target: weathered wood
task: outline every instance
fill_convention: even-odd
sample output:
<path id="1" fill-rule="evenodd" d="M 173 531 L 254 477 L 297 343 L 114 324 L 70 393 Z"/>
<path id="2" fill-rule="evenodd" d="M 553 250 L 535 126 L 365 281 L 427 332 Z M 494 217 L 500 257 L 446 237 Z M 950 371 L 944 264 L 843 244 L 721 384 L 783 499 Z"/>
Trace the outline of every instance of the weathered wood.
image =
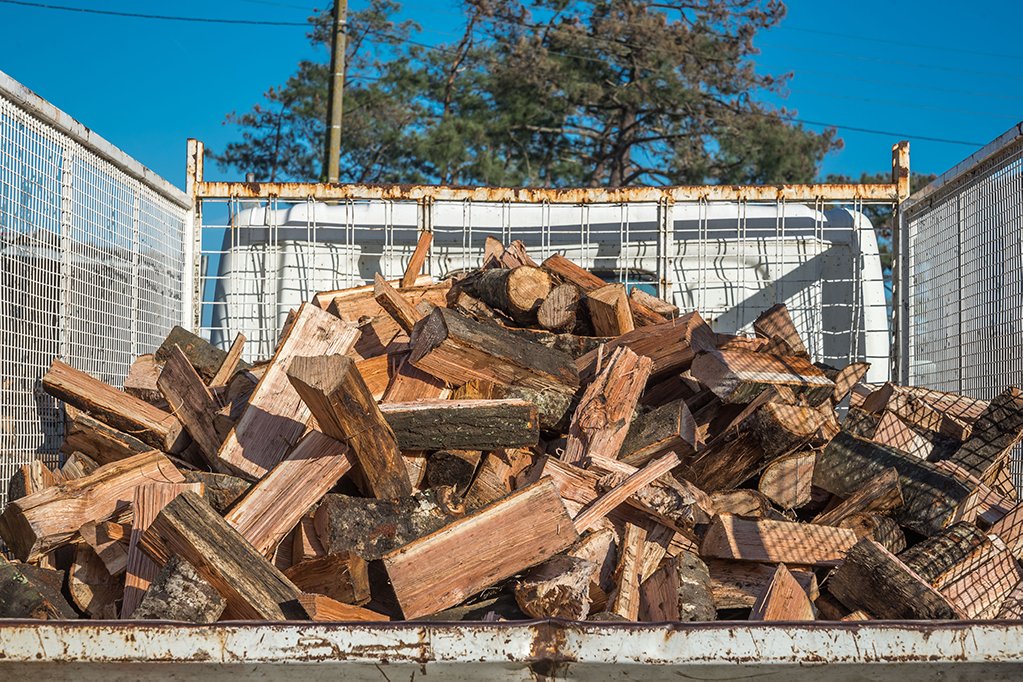
<path id="1" fill-rule="evenodd" d="M 909 425 L 904 422 L 893 412 L 885 410 L 881 416 L 872 438 L 875 442 L 895 448 L 920 459 L 928 460 L 934 446 L 915 432 Z"/>
<path id="2" fill-rule="evenodd" d="M 410 287 L 415 285 L 418 276 L 429 254 L 429 250 L 433 240 L 433 232 L 422 231 L 418 239 L 416 247 L 405 269 L 402 277 L 399 283 L 399 287 Z"/>
<path id="3" fill-rule="evenodd" d="M 205 383 L 209 384 L 228 358 L 229 353 L 214 346 L 204 339 L 180 326 L 175 326 L 168 335 L 160 347 L 154 354 L 155 361 L 162 366 L 167 362 L 175 346 L 179 347 Z M 249 369 L 253 365 L 244 361 L 239 361 L 236 369 Z"/>
<path id="4" fill-rule="evenodd" d="M 71 454 L 60 468 L 60 474 L 64 482 L 68 481 L 89 475 L 99 468 L 100 464 L 83 453 L 76 451 Z"/>
<path id="5" fill-rule="evenodd" d="M 566 432 L 572 415 L 571 411 L 573 400 L 572 396 L 562 392 L 550 391 L 540 391 L 519 386 L 507 386 L 483 379 L 474 379 L 465 383 L 450 396 L 454 400 L 493 400 L 516 399 L 536 404 L 540 429 L 544 431 Z M 440 396 L 421 396 L 424 397 L 442 397 Z M 405 398 L 406 403 L 411 398 Z"/>
<path id="6" fill-rule="evenodd" d="M 585 620 L 589 612 L 589 586 L 598 569 L 597 564 L 567 555 L 558 555 L 533 568 L 520 580 L 515 583 L 514 594 L 517 602 L 523 612 L 534 618 L 563 618 L 571 620 Z"/>
<path id="7" fill-rule="evenodd" d="M 151 446 L 172 453 L 180 452 L 188 444 L 188 436 L 183 431 L 181 423 L 172 415 L 69 366 L 55 359 L 42 379 L 43 391 L 86 412 L 113 428 L 133 434 Z"/>
<path id="8" fill-rule="evenodd" d="M 1017 559 L 1023 559 L 1023 502 L 1015 506 L 990 528 L 990 533 L 997 535 L 1004 541 L 1010 550 Z"/>
<path id="9" fill-rule="evenodd" d="M 578 287 L 572 284 L 563 284 L 553 288 L 541 304 L 537 311 L 537 319 L 540 326 L 553 332 L 565 332 L 572 331 L 576 326 L 581 306 L 581 295 Z"/>
<path id="10" fill-rule="evenodd" d="M 32 571 L 45 571 L 31 566 L 11 564 L 0 553 L 0 618 L 28 618 L 44 620 L 69 620 L 77 618 L 77 614 L 60 593 L 59 584 L 64 581 L 62 573 L 54 582 L 59 586 L 55 589 L 49 583 L 34 576 Z"/>
<path id="11" fill-rule="evenodd" d="M 98 557 L 103 563 L 109 575 L 116 576 L 126 570 L 127 562 L 127 555 L 131 532 L 131 525 L 104 521 L 100 522 L 90 521 L 82 526 L 79 532 L 84 543 L 91 547 Z"/>
<path id="12" fill-rule="evenodd" d="M 644 580 L 640 586 L 639 595 L 640 599 L 638 619 L 643 622 L 671 622 L 679 620 L 679 593 L 680 581 L 678 561 L 678 557 L 671 557 L 664 560 L 654 573 Z"/>
<path id="13" fill-rule="evenodd" d="M 893 467 L 883 471 L 867 481 L 839 505 L 830 510 L 823 512 L 813 519 L 813 523 L 824 525 L 835 525 L 843 519 L 853 514 L 861 512 L 886 512 L 900 507 L 903 503 L 898 471 Z"/>
<path id="14" fill-rule="evenodd" d="M 327 436 L 346 444 L 351 458 L 359 462 L 362 474 L 370 494 L 380 499 L 392 499 L 409 495 L 413 491 L 394 435 L 350 357 L 340 355 L 310 357 L 295 357 L 287 371 L 289 381 L 315 417 L 320 428 Z"/>
<path id="15" fill-rule="evenodd" d="M 1016 388 L 1009 388 L 990 402 L 987 408 L 977 419 L 972 427 L 972 433 L 959 450 L 950 457 L 948 461 L 964 469 L 984 483 L 992 482 L 998 469 L 1003 465 L 1013 447 L 1023 435 L 1023 391 Z"/>
<path id="16" fill-rule="evenodd" d="M 857 362 L 848 365 L 837 372 L 836 376 L 832 377 L 827 377 L 835 383 L 835 390 L 832 396 L 832 403 L 836 405 L 849 395 L 855 385 L 865 377 L 871 363 Z"/>
<path id="17" fill-rule="evenodd" d="M 53 472 L 41 461 L 37 459 L 33 460 L 17 469 L 8 482 L 7 491 L 8 501 L 15 501 L 39 491 L 54 486 L 57 482 Z"/>
<path id="18" fill-rule="evenodd" d="M 628 347 L 616 349 L 593 382 L 588 386 L 578 404 L 569 427 L 568 440 L 563 459 L 570 464 L 581 464 L 592 454 L 612 458 L 617 456 L 628 433 L 628 426 L 637 402 L 645 386 L 652 367 L 650 358 L 638 355 Z"/>
<path id="19" fill-rule="evenodd" d="M 575 557 L 596 564 L 597 568 L 591 578 L 591 587 L 606 593 L 614 589 L 614 572 L 617 564 L 616 531 L 609 529 L 584 533 L 577 542 L 564 551 L 565 555 Z"/>
<path id="20" fill-rule="evenodd" d="M 413 365 L 456 386 L 474 378 L 481 378 L 507 385 L 519 385 L 542 391 L 551 390 L 573 394 L 579 384 L 578 373 L 570 355 L 525 341 L 501 329 L 481 324 L 449 310 L 438 307 L 416 326 L 417 339 L 410 358 Z"/>
<path id="21" fill-rule="evenodd" d="M 792 350 L 793 354 L 804 357 L 808 357 L 808 352 L 799 335 L 784 303 L 779 303 L 759 315 L 753 323 L 754 330 L 758 337 L 772 340 L 779 339 Z"/>
<path id="22" fill-rule="evenodd" d="M 308 509 L 342 478 L 353 466 L 345 445 L 317 431 L 309 431 L 285 459 L 272 469 L 268 475 L 249 489 L 224 517 L 257 551 L 269 558 L 282 540 L 295 526 Z"/>
<path id="23" fill-rule="evenodd" d="M 757 489 L 782 509 L 799 509 L 811 501 L 811 489 L 816 453 L 811 450 L 782 457 L 768 464 L 761 476 Z"/>
<path id="24" fill-rule="evenodd" d="M 471 296 L 508 315 L 519 324 L 524 326 L 536 320 L 537 310 L 551 291 L 552 283 L 548 274 L 539 268 L 526 265 L 519 265 L 509 268 L 485 269 L 472 272 L 459 282 L 459 287 Z"/>
<path id="25" fill-rule="evenodd" d="M 523 400 L 508 399 L 504 400 L 421 400 L 403 403 L 382 403 L 379 408 L 386 422 L 392 430 L 400 448 L 412 450 L 464 449 L 489 450 L 505 447 L 511 448 L 535 445 L 539 437 L 539 420 L 536 406 Z"/>
<path id="26" fill-rule="evenodd" d="M 64 443 L 60 449 L 63 454 L 70 455 L 76 451 L 80 451 L 102 465 L 154 450 L 152 446 L 130 435 L 112 428 L 83 412 L 78 412 L 68 427 Z"/>
<path id="27" fill-rule="evenodd" d="M 159 537 L 170 551 L 188 561 L 226 600 L 229 612 L 243 618 L 267 620 L 300 620 L 306 616 L 297 601 L 299 590 L 196 494 L 185 492 L 166 505 L 143 536 L 142 547 L 149 554 L 150 536 Z"/>
<path id="28" fill-rule="evenodd" d="M 115 602 L 121 598 L 124 588 L 121 578 L 113 579 L 102 561 L 90 545 L 83 542 L 74 545 L 74 561 L 68 573 L 68 589 L 72 599 L 79 609 L 94 619 L 116 617 L 117 612 Z"/>
<path id="29" fill-rule="evenodd" d="M 284 571 L 284 575 L 304 592 L 324 595 L 344 604 L 362 605 L 370 601 L 370 585 L 367 562 L 356 555 L 348 552 L 338 552 L 298 563 Z"/>
<path id="30" fill-rule="evenodd" d="M 714 510 L 719 513 L 729 513 L 739 516 L 766 517 L 771 509 L 771 504 L 767 497 L 757 490 L 745 489 L 735 489 L 733 490 L 716 491 L 710 494 Z"/>
<path id="31" fill-rule="evenodd" d="M 995 618 L 998 620 L 1023 620 L 1023 580 L 1009 591 L 1004 600 Z"/>
<path id="32" fill-rule="evenodd" d="M 685 402 L 679 399 L 645 414 L 633 421 L 618 453 L 618 459 L 634 466 L 642 466 L 648 462 L 672 451 L 677 453 L 680 458 L 685 458 L 696 452 L 697 448 L 703 445 L 704 441 L 691 412 Z"/>
<path id="33" fill-rule="evenodd" d="M 776 569 L 768 564 L 757 564 L 749 562 L 707 558 L 706 562 L 709 572 L 714 606 L 718 609 L 734 609 L 751 608 L 773 579 Z M 789 574 L 797 583 L 810 600 L 815 600 L 818 595 L 816 577 L 812 570 L 789 565 Z"/>
<path id="34" fill-rule="evenodd" d="M 475 477 L 464 496 L 464 503 L 467 511 L 473 511 L 504 497 L 514 489 L 516 478 L 525 468 L 532 464 L 533 456 L 529 451 L 518 449 L 500 449 L 488 453 L 484 456 Z"/>
<path id="35" fill-rule="evenodd" d="M 973 424 L 989 406 L 989 401 L 918 387 L 900 387 L 901 392 L 919 398 L 939 412 L 952 416 L 968 424 Z"/>
<path id="36" fill-rule="evenodd" d="M 907 548 L 905 536 L 898 524 L 889 517 L 878 514 L 858 512 L 847 516 L 835 524 L 836 527 L 852 530 L 857 538 L 870 537 L 895 555 Z"/>
<path id="37" fill-rule="evenodd" d="M 239 366 L 246 341 L 246 337 L 242 333 L 237 333 L 229 349 L 226 357 L 214 376 L 209 382 L 210 388 L 214 388 L 227 386 L 230 380 Z"/>
<path id="38" fill-rule="evenodd" d="M 678 374 L 690 368 L 695 355 L 694 346 L 713 345 L 717 342 L 714 333 L 697 312 L 692 312 L 675 319 L 639 328 L 608 341 L 602 353 L 599 349 L 587 352 L 575 362 L 580 379 L 583 383 L 591 381 L 598 371 L 598 365 L 621 346 L 626 346 L 639 355 L 649 357 L 653 362 L 650 380 L 656 382 L 672 374 Z"/>
<path id="39" fill-rule="evenodd" d="M 214 623 L 220 618 L 226 606 L 226 601 L 195 569 L 192 565 L 180 557 L 172 556 L 165 564 L 144 594 L 140 603 L 128 616 L 133 620 L 162 620 L 181 621 L 205 624 Z"/>
<path id="40" fill-rule="evenodd" d="M 169 404 L 173 413 L 181 422 L 192 438 L 199 446 L 201 455 L 208 466 L 218 473 L 228 474 L 232 471 L 219 460 L 217 454 L 221 446 L 221 440 L 214 427 L 215 416 L 218 408 L 209 390 L 179 347 L 174 347 L 169 353 L 163 371 L 158 380 L 157 385 Z"/>
<path id="41" fill-rule="evenodd" d="M 630 523 L 626 525 L 625 532 L 619 544 L 618 561 L 614 579 L 618 586 L 617 597 L 609 610 L 633 622 L 638 621 L 640 602 L 639 590 L 641 581 L 640 570 L 640 564 L 642 563 L 647 533 L 646 529 Z"/>
<path id="42" fill-rule="evenodd" d="M 314 306 L 336 315 L 347 322 L 357 322 L 362 316 L 377 316 L 384 313 L 374 299 L 374 284 L 369 284 L 340 290 L 323 291 L 314 295 L 311 301 Z M 449 284 L 434 284 L 432 277 L 427 273 L 416 276 L 414 283 L 408 287 L 403 286 L 400 279 L 388 280 L 388 283 L 399 288 L 404 294 L 414 299 L 414 304 L 424 297 L 440 292 L 439 302 L 443 305 L 443 299 L 450 288 Z"/>
<path id="43" fill-rule="evenodd" d="M 415 324 L 422 316 L 407 299 L 402 296 L 395 288 L 388 284 L 380 274 L 376 272 L 374 286 L 374 296 L 377 302 L 394 320 L 406 334 L 411 334 Z"/>
<path id="44" fill-rule="evenodd" d="M 995 617 L 1010 590 L 1023 579 L 1023 570 L 998 536 L 990 536 L 961 562 L 936 578 L 932 584 L 966 619 L 987 619 Z"/>
<path id="45" fill-rule="evenodd" d="M 629 297 L 631 301 L 645 306 L 654 312 L 669 318 L 677 316 L 679 312 L 679 308 L 673 304 L 649 294 L 636 286 L 631 286 L 629 293 Z"/>
<path id="46" fill-rule="evenodd" d="M 450 524 L 436 532 L 384 555 L 384 565 L 405 618 L 413 618 L 453 606 L 473 594 L 544 560 L 575 542 L 579 537 L 551 480 L 543 480 L 518 491 L 501 500 Z"/>
<path id="47" fill-rule="evenodd" d="M 971 523 L 959 522 L 924 540 L 899 555 L 899 559 L 903 562 L 926 582 L 932 584 L 938 577 L 964 561 L 978 547 L 986 542 L 987 536 Z"/>
<path id="48" fill-rule="evenodd" d="M 856 542 L 855 534 L 851 531 L 837 528 L 763 519 L 745 519 L 728 514 L 719 514 L 708 529 L 700 546 L 700 556 L 704 557 L 750 561 L 821 566 L 835 566 L 840 564 L 846 553 Z"/>
<path id="49" fill-rule="evenodd" d="M 187 483 L 203 483 L 202 494 L 203 498 L 221 515 L 225 514 L 229 508 L 249 490 L 251 484 L 243 479 L 234 476 L 196 471 L 183 471 L 182 475 Z"/>
<path id="50" fill-rule="evenodd" d="M 627 503 L 637 509 L 648 512 L 655 517 L 664 525 L 678 532 L 692 537 L 694 524 L 708 524 L 715 513 L 711 497 L 687 481 L 670 474 L 663 474 L 649 484 L 640 488 L 627 499 Z M 606 490 L 618 485 L 641 470 L 621 461 L 593 456 L 588 470 L 604 475 L 598 486 Z"/>
<path id="51" fill-rule="evenodd" d="M 351 348 L 358 336 L 358 330 L 310 304 L 302 304 L 296 321 L 287 336 L 283 338 L 274 357 L 255 390 L 244 412 L 218 452 L 219 458 L 241 476 L 258 480 L 281 461 L 305 431 L 311 412 L 288 380 L 287 371 L 295 357 L 303 355 L 321 355 L 344 354 Z"/>
<path id="52" fill-rule="evenodd" d="M 671 471 L 678 463 L 678 457 L 674 453 L 670 453 L 640 469 L 600 497 L 574 518 L 576 530 L 581 533 L 589 529 L 613 509 L 643 488 L 661 476 Z"/>
<path id="53" fill-rule="evenodd" d="M 386 616 L 367 609 L 338 602 L 325 595 L 303 593 L 298 596 L 298 602 L 303 608 L 308 619 L 317 622 L 387 621 L 391 620 Z"/>
<path id="54" fill-rule="evenodd" d="M 971 493 L 969 485 L 946 473 L 936 465 L 923 461 L 892 448 L 852 436 L 844 432 L 835 437 L 824 450 L 814 469 L 814 485 L 846 498 L 884 470 L 893 467 L 899 472 L 899 482 L 905 504 L 891 512 L 898 523 L 925 535 L 933 535 L 951 522 L 959 506 Z"/>
<path id="55" fill-rule="evenodd" d="M 954 620 L 960 617 L 949 601 L 893 554 L 871 538 L 862 538 L 848 552 L 842 565 L 829 579 L 828 590 L 850 610 L 862 610 L 877 618 L 895 620 L 912 620 L 927 619 Z"/>
<path id="56" fill-rule="evenodd" d="M 160 368 L 157 364 L 153 354 L 144 354 L 135 359 L 122 385 L 122 389 L 127 393 L 164 411 L 170 412 L 167 401 L 158 388 L 157 383 L 160 373 Z"/>
<path id="57" fill-rule="evenodd" d="M 393 500 L 376 500 L 351 497 L 332 493 L 325 495 L 315 514 L 315 531 L 327 553 L 352 552 L 367 561 L 379 560 L 386 554 L 440 529 L 465 516 L 465 509 L 460 500 L 450 488 L 428 490 L 412 496 Z"/>
<path id="58" fill-rule="evenodd" d="M 786 357 L 740 351 L 726 351 L 711 350 L 699 353 L 692 362 L 691 374 L 707 386 L 725 403 L 748 403 L 770 386 L 775 385 L 787 386 L 797 394 L 804 396 L 810 406 L 816 406 L 832 397 L 836 385 L 806 359 L 797 357 Z"/>
<path id="59" fill-rule="evenodd" d="M 86 522 L 108 520 L 131 498 L 132 492 L 139 484 L 150 482 L 178 483 L 183 481 L 182 476 L 163 454 L 154 451 L 102 466 L 91 475 L 57 486 L 50 487 L 18 500 L 10 502 L 0 517 L 0 534 L 10 550 L 22 561 L 33 561 L 53 550 L 77 540 L 80 536 L 78 531 Z"/>
<path id="60" fill-rule="evenodd" d="M 315 510 L 306 514 L 300 519 L 293 532 L 292 558 L 295 564 L 319 557 L 328 555 L 315 531 Z"/>
<path id="61" fill-rule="evenodd" d="M 813 604 L 803 588 L 791 574 L 784 563 L 778 565 L 770 582 L 762 592 L 752 607 L 749 621 L 811 621 L 815 619 Z"/>
<path id="62" fill-rule="evenodd" d="M 587 295 L 587 303 L 595 333 L 600 336 L 616 337 L 634 330 L 636 327 L 634 323 L 630 306 L 630 301 L 627 295 L 625 285 L 620 283 L 612 283 L 591 291 Z"/>
<path id="63" fill-rule="evenodd" d="M 439 450 L 430 455 L 427 465 L 426 474 L 426 481 L 430 487 L 449 486 L 455 489 L 461 495 L 467 491 L 482 457 L 482 452 L 478 450 Z"/>

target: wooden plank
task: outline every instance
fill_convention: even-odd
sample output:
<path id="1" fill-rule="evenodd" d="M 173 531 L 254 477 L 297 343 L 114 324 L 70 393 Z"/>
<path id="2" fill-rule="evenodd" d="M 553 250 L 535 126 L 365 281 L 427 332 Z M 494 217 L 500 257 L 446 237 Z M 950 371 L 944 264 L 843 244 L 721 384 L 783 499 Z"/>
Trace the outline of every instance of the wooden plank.
<path id="1" fill-rule="evenodd" d="M 309 304 L 303 304 L 289 333 L 281 341 L 275 355 L 252 395 L 245 410 L 219 451 L 218 457 L 241 476 L 258 480 L 280 462 L 303 434 L 310 416 L 310 410 L 288 380 L 287 371 L 295 357 L 302 355 L 327 355 L 348 353 L 360 334 L 355 328 Z"/>
<path id="2" fill-rule="evenodd" d="M 653 365 L 651 358 L 638 355 L 625 346 L 614 351 L 606 365 L 583 393 L 569 427 L 567 444 L 562 459 L 571 464 L 582 464 L 591 453 L 611 458 L 617 456 L 628 433 L 628 426 L 638 400 L 645 386 Z"/>
<path id="3" fill-rule="evenodd" d="M 749 621 L 815 621 L 814 607 L 804 589 L 791 574 L 784 563 L 778 565 L 770 582 L 761 593 L 752 607 Z"/>
<path id="4" fill-rule="evenodd" d="M 618 561 L 615 573 L 615 581 L 618 585 L 617 597 L 609 610 L 626 619 L 635 622 L 639 618 L 640 596 L 639 591 L 641 579 L 640 574 L 640 564 L 642 563 L 647 533 L 647 529 L 628 523 L 623 537 L 619 545 Z"/>
<path id="5" fill-rule="evenodd" d="M 810 406 L 818 405 L 832 396 L 836 385 L 805 358 L 778 356 L 740 351 L 727 351 L 709 350 L 698 354 L 693 361 L 691 371 L 693 376 L 706 385 L 725 403 L 748 403 L 770 386 L 774 385 L 789 386 L 796 394 L 805 396 Z"/>
<path id="6" fill-rule="evenodd" d="M 406 267 L 399 284 L 401 288 L 414 286 L 421 270 L 429 254 L 429 250 L 433 240 L 433 235 L 431 232 L 423 231 L 418 238 L 416 247 Z"/>
<path id="7" fill-rule="evenodd" d="M 710 526 L 700 546 L 700 557 L 762 562 L 823 566 L 837 566 L 842 562 L 846 553 L 857 541 L 855 534 L 850 530 L 766 519 L 745 519 L 728 514 L 719 514 Z"/>
<path id="8" fill-rule="evenodd" d="M 353 463 L 344 444 L 313 429 L 302 438 L 289 455 L 248 491 L 225 515 L 225 519 L 262 555 L 269 558 L 284 538 L 297 524 L 311 506 L 331 489 L 343 475 L 352 468 Z"/>
<path id="9" fill-rule="evenodd" d="M 182 452 L 188 442 L 188 436 L 183 431 L 181 423 L 172 415 L 107 384 L 58 360 L 54 360 L 42 380 L 43 391 L 87 413 L 113 428 L 130 433 L 153 447 L 172 453 Z"/>
<path id="10" fill-rule="evenodd" d="M 328 436 L 348 446 L 350 458 L 359 463 L 363 479 L 371 495 L 379 499 L 392 499 L 411 495 L 412 488 L 395 436 L 365 384 L 352 358 L 341 355 L 310 357 L 295 357 L 287 371 L 288 380 L 316 418 L 319 428 Z"/>
<path id="11" fill-rule="evenodd" d="M 539 420 L 536 406 L 523 400 L 508 399 L 504 400 L 422 400 L 400 403 L 383 403 L 378 407 L 401 449 L 416 450 L 460 449 L 486 451 L 501 448 L 512 448 L 536 445 L 539 437 Z"/>
<path id="12" fill-rule="evenodd" d="M 226 600 L 229 612 L 241 618 L 278 621 L 304 619 L 306 614 L 296 601 L 300 591 L 206 503 L 195 493 L 185 492 L 166 505 L 143 536 L 142 549 L 151 555 L 152 537 L 163 541 L 168 550 L 188 561 Z"/>
<path id="13" fill-rule="evenodd" d="M 410 619 L 436 612 L 455 605 L 471 595 L 546 559 L 575 542 L 579 538 L 553 483 L 545 479 L 518 491 L 501 500 L 450 524 L 438 531 L 391 552 L 383 557 L 385 568 L 405 618 Z"/>
<path id="14" fill-rule="evenodd" d="M 226 357 L 215 375 L 209 382 L 209 386 L 213 388 L 227 385 L 235 371 L 239 366 L 241 355 L 244 350 L 244 345 L 247 338 L 242 334 L 238 332 L 228 352 Z"/>
<path id="15" fill-rule="evenodd" d="M 898 471 L 893 467 L 884 470 L 866 482 L 839 505 L 830 510 L 823 512 L 813 519 L 813 523 L 824 525 L 834 525 L 850 515 L 861 512 L 885 512 L 900 507 L 903 503 Z"/>
<path id="16" fill-rule="evenodd" d="M 575 517 L 574 521 L 577 532 L 582 533 L 589 529 L 613 509 L 624 502 L 635 493 L 669 471 L 680 463 L 676 454 L 670 453 L 640 469 L 599 498 L 591 505 Z"/>
<path id="17" fill-rule="evenodd" d="M 181 483 L 185 479 L 164 454 L 153 451 L 103 466 L 88 476 L 42 490 L 19 500 L 10 502 L 0 517 L 0 534 L 10 550 L 22 561 L 33 561 L 53 550 L 76 541 L 80 538 L 79 530 L 86 522 L 108 520 L 127 504 L 137 486 L 149 482 Z"/>

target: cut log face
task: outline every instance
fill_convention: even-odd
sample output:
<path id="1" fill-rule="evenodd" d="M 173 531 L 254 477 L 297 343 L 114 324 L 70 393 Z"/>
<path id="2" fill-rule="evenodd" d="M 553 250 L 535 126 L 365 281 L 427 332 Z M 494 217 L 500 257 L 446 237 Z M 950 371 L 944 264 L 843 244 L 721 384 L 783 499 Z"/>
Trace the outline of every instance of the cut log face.
<path id="1" fill-rule="evenodd" d="M 537 445 L 539 435 L 539 417 L 536 405 L 520 399 L 499 400 L 421 400 L 403 403 L 382 403 L 379 408 L 386 423 L 392 431 L 399 447 L 410 450 L 489 450 Z"/>
<path id="2" fill-rule="evenodd" d="M 808 352 L 799 335 L 785 305 L 780 303 L 760 314 L 754 322 L 753 327 L 758 337 L 771 340 L 778 339 L 783 342 L 797 355 L 808 357 Z"/>
<path id="3" fill-rule="evenodd" d="M 581 295 L 578 287 L 572 284 L 562 284 L 552 289 L 538 309 L 537 314 L 538 323 L 544 328 L 554 332 L 570 332 L 576 327 L 580 307 Z"/>
<path id="4" fill-rule="evenodd" d="M 770 582 L 758 597 L 751 610 L 749 621 L 811 621 L 815 619 L 813 604 L 802 587 L 782 562 L 777 568 Z"/>
<path id="5" fill-rule="evenodd" d="M 706 385 L 725 403 L 747 403 L 772 385 L 788 386 L 798 395 L 804 395 L 810 406 L 816 406 L 833 395 L 836 385 L 806 359 L 795 357 L 785 357 L 739 351 L 723 351 L 711 350 L 700 354 L 692 361 L 692 375 Z"/>
<path id="6" fill-rule="evenodd" d="M 384 565 L 405 618 L 411 619 L 456 605 L 469 596 L 518 572 L 541 562 L 575 542 L 579 538 L 552 481 L 544 480 L 513 493 L 502 500 L 450 524 L 437 532 L 395 550 L 384 556 Z"/>
<path id="7" fill-rule="evenodd" d="M 535 320 L 537 311 L 552 289 L 552 283 L 548 274 L 539 268 L 526 265 L 519 265 L 509 269 L 505 268 L 476 271 L 460 282 L 459 286 L 473 297 L 506 314 L 523 326 Z"/>
<path id="8" fill-rule="evenodd" d="M 719 513 L 728 513 L 739 516 L 766 517 L 771 509 L 771 503 L 765 495 L 758 491 L 746 489 L 738 489 L 734 490 L 718 491 L 711 494 L 711 498 L 714 510 Z"/>
<path id="9" fill-rule="evenodd" d="M 370 601 L 370 585 L 367 562 L 355 555 L 348 552 L 339 552 L 298 563 L 284 571 L 284 575 L 304 592 L 324 595 L 344 604 L 362 605 Z"/>
<path id="10" fill-rule="evenodd" d="M 534 618 L 563 618 L 571 620 L 585 620 L 589 612 L 589 590 L 591 582 L 598 569 L 597 564 L 570 556 L 558 555 L 530 570 L 514 587 L 515 598 L 523 612 Z"/>
<path id="11" fill-rule="evenodd" d="M 427 484 L 431 487 L 449 486 L 456 490 L 460 495 L 465 493 L 473 479 L 476 469 L 480 462 L 483 452 L 476 450 L 439 450 L 430 455 L 427 466 L 426 475 Z"/>
<path id="12" fill-rule="evenodd" d="M 858 540 L 851 530 L 763 519 L 744 519 L 728 514 L 719 514 L 709 528 L 700 546 L 700 557 L 749 561 L 824 566 L 837 566 L 842 562 L 846 553 Z"/>
<path id="13" fill-rule="evenodd" d="M 658 314 L 665 316 L 669 318 L 677 316 L 680 308 L 668 302 L 650 294 L 635 286 L 631 286 L 629 293 L 629 297 L 631 301 L 641 304 Z"/>
<path id="14" fill-rule="evenodd" d="M 761 476 L 759 490 L 782 509 L 799 509 L 811 501 L 811 489 L 816 453 L 809 451 L 787 456 L 777 460 L 768 465 Z"/>

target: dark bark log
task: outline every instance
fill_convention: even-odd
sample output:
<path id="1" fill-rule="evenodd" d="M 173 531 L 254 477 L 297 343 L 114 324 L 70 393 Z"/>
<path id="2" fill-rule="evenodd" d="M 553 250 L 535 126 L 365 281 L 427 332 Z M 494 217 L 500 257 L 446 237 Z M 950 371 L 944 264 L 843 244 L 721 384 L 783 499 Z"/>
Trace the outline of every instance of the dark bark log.
<path id="1" fill-rule="evenodd" d="M 463 401 L 443 400 L 422 400 L 408 403 L 386 403 L 379 406 L 384 418 L 392 430 L 400 448 L 406 450 L 468 449 L 486 451 L 502 448 L 511 448 L 536 445 L 539 437 L 539 424 L 537 408 L 534 404 L 521 400 L 467 400 Z"/>
<path id="2" fill-rule="evenodd" d="M 179 346 L 189 361 L 207 384 L 212 380 L 228 356 L 228 352 L 215 347 L 207 341 L 179 326 L 175 326 L 154 355 L 155 361 L 161 366 L 167 362 L 175 346 Z M 243 361 L 238 361 L 237 370 L 247 369 L 251 367 L 250 363 Z"/>
<path id="3" fill-rule="evenodd" d="M 939 576 L 966 559 L 973 551 L 987 540 L 986 535 L 970 522 L 959 522 L 926 539 L 899 555 L 899 559 L 914 571 L 927 583 L 933 583 Z"/>
<path id="4" fill-rule="evenodd" d="M 185 560 L 177 556 L 171 556 L 144 594 L 140 603 L 129 617 L 133 620 L 168 620 L 207 624 L 216 622 L 224 612 L 227 601 Z"/>

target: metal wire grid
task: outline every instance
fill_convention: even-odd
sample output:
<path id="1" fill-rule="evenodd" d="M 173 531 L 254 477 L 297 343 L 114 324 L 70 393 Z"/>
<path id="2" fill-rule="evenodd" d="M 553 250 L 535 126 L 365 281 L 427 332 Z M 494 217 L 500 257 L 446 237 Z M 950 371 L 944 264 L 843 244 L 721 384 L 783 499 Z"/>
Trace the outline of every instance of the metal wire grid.
<path id="1" fill-rule="evenodd" d="M 40 379 L 55 357 L 119 387 L 136 355 L 152 351 L 182 318 L 185 212 L 95 154 L 86 146 L 0 96 L 0 355 L 3 383 L 0 392 L 0 481 L 6 482 L 17 468 L 37 457 L 52 468 L 60 463 L 58 450 L 63 438 L 63 420 L 56 402 L 40 389 Z M 6 504 L 6 485 L 0 485 L 0 509 Z"/>
<path id="2" fill-rule="evenodd" d="M 887 380 L 889 347 L 885 285 L 876 248 L 871 225 L 859 215 L 863 203 L 803 206 L 798 204 L 701 202 L 685 203 L 571 204 L 452 201 L 344 201 L 332 207 L 309 200 L 291 205 L 204 199 L 202 234 L 201 297 L 197 299 L 196 324 L 210 341 L 226 349 L 237 332 L 247 335 L 247 360 L 269 358 L 288 312 L 320 291 L 370 284 L 376 271 L 393 280 L 403 273 L 424 224 L 435 234 L 426 268 L 437 279 L 482 265 L 485 237 L 495 236 L 505 243 L 520 239 L 537 262 L 558 252 L 611 281 L 621 281 L 671 299 L 684 310 L 699 310 L 719 332 L 750 332 L 756 316 L 776 303 L 785 301 L 813 357 L 838 366 L 864 358 L 876 365 L 874 379 Z M 847 208 L 846 214 L 825 213 L 824 209 Z"/>

